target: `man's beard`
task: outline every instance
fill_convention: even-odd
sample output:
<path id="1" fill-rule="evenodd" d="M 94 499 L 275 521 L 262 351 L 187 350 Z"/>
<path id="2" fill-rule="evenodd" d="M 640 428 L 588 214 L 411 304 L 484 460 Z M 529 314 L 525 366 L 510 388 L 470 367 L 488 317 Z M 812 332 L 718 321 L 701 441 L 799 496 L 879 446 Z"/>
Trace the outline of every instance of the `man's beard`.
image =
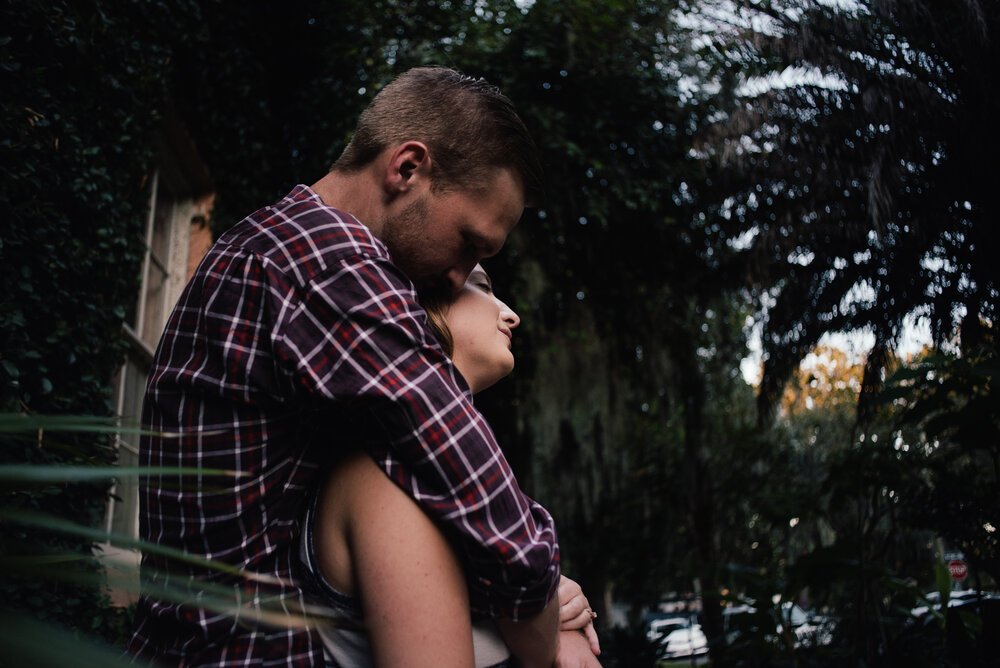
<path id="1" fill-rule="evenodd" d="M 446 268 L 431 268 L 426 266 L 429 247 L 426 231 L 429 224 L 426 195 L 406 206 L 399 214 L 385 218 L 382 222 L 380 239 L 388 248 L 394 264 L 405 273 L 419 289 L 436 288 L 441 284 L 447 285 L 447 280 L 444 275 Z"/>

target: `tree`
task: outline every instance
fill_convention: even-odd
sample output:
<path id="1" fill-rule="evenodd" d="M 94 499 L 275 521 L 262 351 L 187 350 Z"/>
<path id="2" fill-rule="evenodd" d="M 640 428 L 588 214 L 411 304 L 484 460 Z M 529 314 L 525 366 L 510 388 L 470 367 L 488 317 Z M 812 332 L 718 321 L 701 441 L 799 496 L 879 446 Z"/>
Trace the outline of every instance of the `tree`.
<path id="1" fill-rule="evenodd" d="M 761 422 L 771 421 L 788 378 L 825 332 L 862 330 L 874 334 L 875 342 L 862 375 L 853 437 L 831 460 L 826 482 L 831 507 L 852 508 L 856 526 L 843 526 L 827 555 L 855 561 L 856 583 L 845 580 L 840 609 L 854 625 L 843 629 L 857 656 L 869 661 L 886 649 L 882 592 L 895 573 L 916 575 L 919 537 L 945 522 L 928 522 L 927 504 L 932 498 L 951 520 L 957 510 L 972 508 L 961 541 L 983 555 L 991 553 L 985 527 L 992 525 L 993 455 L 980 439 L 989 437 L 993 416 L 981 409 L 987 376 L 945 363 L 941 368 L 942 386 L 912 388 L 911 401 L 888 407 L 873 401 L 891 368 L 894 350 L 907 317 L 927 318 L 937 347 L 951 347 L 988 368 L 998 356 L 993 332 L 1000 295 L 995 256 L 996 174 L 985 162 L 997 145 L 991 125 L 998 100 L 989 70 L 997 58 L 995 37 L 1000 20 L 996 3 L 861 2 L 849 4 L 793 0 L 736 4 L 742 13 L 718 12 L 709 41 L 724 58 L 722 73 L 739 72 L 738 102 L 705 137 L 700 149 L 719 169 L 724 192 L 710 212 L 720 222 L 715 245 L 731 247 L 756 296 L 763 319 L 764 376 L 760 394 Z M 919 430 L 944 426 L 949 439 L 925 439 Z M 830 569 L 816 571 L 815 582 L 830 581 Z M 940 453 L 926 460 L 919 454 L 927 445 Z M 975 413 L 980 418 L 975 427 L 961 416 Z M 814 563 L 832 564 L 814 549 Z M 927 421 L 929 405 L 938 416 Z"/>
<path id="2" fill-rule="evenodd" d="M 923 592 L 939 589 L 936 571 L 944 570 L 938 540 L 965 552 L 980 576 L 976 583 L 980 589 L 995 580 L 996 541 L 993 520 L 998 516 L 994 437 L 998 424 L 990 391 L 994 368 L 990 358 L 970 351 L 961 357 L 925 353 L 907 364 L 892 363 L 888 390 L 881 393 L 864 423 L 857 422 L 855 407 L 863 375 L 863 364 L 849 362 L 842 352 L 819 347 L 789 381 L 773 428 L 790 444 L 795 483 L 813 489 L 812 499 L 799 504 L 793 541 L 788 544 L 789 563 L 782 569 L 785 595 L 793 598 L 807 590 L 812 601 L 836 611 L 839 620 L 831 648 L 817 650 L 817 657 L 845 649 L 869 662 L 942 662 L 959 651 L 966 664 L 987 665 L 990 647 L 985 633 L 976 641 L 975 625 L 955 616 L 947 616 L 948 634 L 935 624 L 914 625 L 909 609 L 926 604 Z"/>
<path id="3" fill-rule="evenodd" d="M 991 67 L 996 61 L 1000 11 L 995 3 L 863 2 L 849 4 L 791 0 L 753 3 L 743 7 L 757 29 L 750 34 L 731 33 L 725 40 L 732 68 L 745 70 L 741 109 L 725 118 L 707 141 L 711 155 L 748 175 L 718 210 L 729 238 L 743 238 L 746 265 L 767 305 L 764 344 L 766 362 L 761 397 L 764 415 L 776 404 L 783 382 L 824 332 L 864 329 L 876 335 L 864 383 L 867 397 L 880 385 L 882 372 L 908 314 L 928 318 L 937 343 L 949 341 L 960 319 L 963 341 L 982 339 L 983 323 L 996 322 L 1000 286 L 996 264 L 996 173 L 986 162 L 998 146 L 992 127 L 999 103 Z"/>
<path id="4" fill-rule="evenodd" d="M 930 354 L 891 376 L 889 389 L 882 395 L 883 402 L 892 402 L 898 412 L 900 425 L 918 433 L 907 445 L 919 461 L 924 474 L 911 492 L 914 498 L 909 519 L 914 525 L 932 530 L 964 553 L 972 565 L 976 582 L 981 585 L 984 577 L 1000 583 L 1000 539 L 996 536 L 1000 512 L 1000 413 L 996 393 L 998 358 L 992 344 L 968 349 L 960 356 L 953 354 Z"/>

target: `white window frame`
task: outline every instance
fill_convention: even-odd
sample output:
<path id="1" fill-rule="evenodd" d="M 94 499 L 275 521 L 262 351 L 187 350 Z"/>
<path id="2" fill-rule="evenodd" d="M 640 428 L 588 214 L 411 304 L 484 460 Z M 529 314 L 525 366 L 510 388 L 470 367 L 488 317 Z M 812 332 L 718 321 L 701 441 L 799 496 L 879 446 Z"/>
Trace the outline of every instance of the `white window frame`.
<path id="1" fill-rule="evenodd" d="M 134 323 L 123 323 L 123 335 L 128 344 L 126 357 L 118 371 L 115 382 L 115 412 L 126 428 L 139 427 L 141 415 L 123 415 L 128 404 L 141 411 L 145 382 L 138 383 L 136 387 L 128 387 L 130 365 L 139 368 L 142 378 L 147 378 L 155 355 L 155 349 L 167 320 L 185 285 L 192 221 L 202 210 L 192 198 L 184 194 L 190 191 L 180 176 L 166 163 L 154 172 L 151 182 L 149 204 L 144 231 L 145 250 L 134 318 Z M 138 568 L 140 553 L 136 550 L 118 548 L 105 542 L 102 546 L 113 602 L 124 605 L 137 599 L 138 593 Z M 105 515 L 104 528 L 109 534 L 117 525 L 118 533 L 130 538 L 138 538 L 139 511 L 137 478 L 128 477 L 129 485 L 117 481 L 112 487 Z M 149 304 L 150 274 L 158 269 L 164 274 L 157 307 L 160 315 L 156 323 L 146 323 Z M 155 258 L 153 244 L 157 213 L 167 206 L 165 258 Z M 120 453 L 127 451 L 135 462 L 138 457 L 137 436 L 133 434 L 119 434 L 114 437 L 116 460 L 121 461 Z M 121 513 L 128 513 L 128 518 L 122 521 Z M 171 177 L 164 175 L 170 171 L 174 172 Z"/>

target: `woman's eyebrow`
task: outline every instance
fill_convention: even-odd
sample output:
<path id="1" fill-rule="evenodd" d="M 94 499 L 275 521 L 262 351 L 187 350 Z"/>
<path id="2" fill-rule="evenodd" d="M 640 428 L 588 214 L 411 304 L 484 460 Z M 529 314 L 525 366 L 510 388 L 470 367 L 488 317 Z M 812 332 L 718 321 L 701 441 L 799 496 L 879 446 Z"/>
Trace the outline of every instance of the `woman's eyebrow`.
<path id="1" fill-rule="evenodd" d="M 489 276 L 485 271 L 481 270 L 474 270 L 470 275 L 470 279 L 479 279 L 484 280 L 487 285 L 492 289 L 492 282 Z"/>

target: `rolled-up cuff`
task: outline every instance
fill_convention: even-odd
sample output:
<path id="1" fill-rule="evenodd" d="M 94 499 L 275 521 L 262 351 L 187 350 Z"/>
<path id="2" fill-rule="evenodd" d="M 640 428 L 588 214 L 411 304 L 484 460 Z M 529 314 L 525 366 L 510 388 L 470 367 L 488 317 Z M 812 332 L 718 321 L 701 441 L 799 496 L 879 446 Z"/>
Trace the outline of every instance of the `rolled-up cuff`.
<path id="1" fill-rule="evenodd" d="M 517 621 L 533 617 L 541 612 L 556 594 L 560 577 L 560 566 L 557 552 L 555 557 L 546 570 L 543 577 L 535 585 L 526 587 L 511 586 L 496 582 L 484 577 L 477 577 L 469 583 L 470 593 L 470 604 L 474 615 L 479 616 Z"/>

